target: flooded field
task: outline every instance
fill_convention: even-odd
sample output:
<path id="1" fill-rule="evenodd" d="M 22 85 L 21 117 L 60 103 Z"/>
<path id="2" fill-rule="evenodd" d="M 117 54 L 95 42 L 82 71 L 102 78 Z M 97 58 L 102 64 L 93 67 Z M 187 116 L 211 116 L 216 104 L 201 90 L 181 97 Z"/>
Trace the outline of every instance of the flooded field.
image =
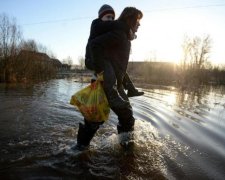
<path id="1" fill-rule="evenodd" d="M 0 179 L 123 179 L 224 179 L 225 175 L 225 86 L 216 87 L 206 86 L 188 90 L 180 90 L 172 88 L 161 89 L 157 88 L 141 89 L 145 92 L 145 96 L 130 98 L 136 120 L 134 135 L 136 140 L 133 149 L 124 149 L 119 145 L 116 127 L 117 123 L 117 116 L 111 111 L 109 120 L 101 127 L 92 141 L 90 149 L 81 153 L 74 152 L 69 149 L 75 144 L 79 121 L 83 121 L 82 115 L 69 103 L 72 94 L 88 84 L 77 83 L 72 79 L 58 79 L 31 85 L 33 86 L 0 84 Z"/>

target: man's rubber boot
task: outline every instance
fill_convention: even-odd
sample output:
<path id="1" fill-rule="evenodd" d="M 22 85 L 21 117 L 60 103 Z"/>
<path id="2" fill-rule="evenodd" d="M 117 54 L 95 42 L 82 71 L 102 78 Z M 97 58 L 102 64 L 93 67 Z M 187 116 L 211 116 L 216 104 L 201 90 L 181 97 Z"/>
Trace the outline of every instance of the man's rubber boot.
<path id="1" fill-rule="evenodd" d="M 79 128 L 77 138 L 77 145 L 71 148 L 74 150 L 78 150 L 80 151 L 88 149 L 90 144 L 91 139 L 92 139 L 96 132 L 98 128 L 92 128 L 92 126 L 88 125 L 84 125 L 81 123 L 79 123 Z"/>
<path id="2" fill-rule="evenodd" d="M 126 128 L 125 130 L 122 126 L 121 128 L 121 125 L 117 125 L 118 135 L 119 133 L 118 138 L 119 136 L 119 142 L 122 147 L 128 150 L 128 149 L 131 150 L 134 146 L 134 137 L 133 130 L 134 128 L 132 127 L 129 129 Z"/>

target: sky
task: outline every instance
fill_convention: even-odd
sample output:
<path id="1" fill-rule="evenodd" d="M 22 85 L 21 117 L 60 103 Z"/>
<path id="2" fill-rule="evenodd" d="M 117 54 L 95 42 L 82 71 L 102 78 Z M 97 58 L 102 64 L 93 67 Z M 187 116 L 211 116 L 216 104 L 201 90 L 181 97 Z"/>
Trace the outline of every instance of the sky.
<path id="1" fill-rule="evenodd" d="M 137 33 L 137 38 L 132 43 L 132 49 L 130 57 L 130 61 L 142 61 L 146 60 L 167 61 L 178 63 L 182 56 L 182 50 L 181 46 L 184 40 L 184 36 L 193 37 L 197 36 L 202 38 L 207 35 L 210 35 L 212 42 L 212 47 L 209 59 L 212 64 L 225 64 L 225 53 L 224 49 L 225 45 L 225 0 L 175 0 L 171 1 L 167 0 L 97 0 L 42 0 L 35 1 L 27 0 L 0 0 L 0 13 L 5 13 L 11 18 L 16 18 L 18 26 L 20 25 L 25 40 L 33 39 L 37 42 L 42 44 L 51 50 L 56 56 L 61 61 L 69 56 L 72 58 L 74 64 L 78 64 L 78 59 L 85 56 L 85 49 L 90 30 L 90 26 L 93 19 L 97 18 L 99 8 L 104 4 L 109 4 L 114 8 L 117 18 L 125 7 L 130 6 L 136 7 L 142 11 L 144 15 Z"/>

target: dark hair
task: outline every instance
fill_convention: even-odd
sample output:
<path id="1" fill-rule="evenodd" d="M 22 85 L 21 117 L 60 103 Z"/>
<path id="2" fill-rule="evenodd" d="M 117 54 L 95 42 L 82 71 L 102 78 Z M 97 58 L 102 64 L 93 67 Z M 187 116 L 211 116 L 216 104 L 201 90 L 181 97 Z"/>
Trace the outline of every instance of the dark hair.
<path id="1" fill-rule="evenodd" d="M 125 22 L 131 29 L 134 27 L 137 21 L 137 19 L 141 19 L 143 17 L 143 13 L 139 10 L 134 7 L 126 7 L 122 12 L 119 17 L 118 20 L 121 21 Z"/>

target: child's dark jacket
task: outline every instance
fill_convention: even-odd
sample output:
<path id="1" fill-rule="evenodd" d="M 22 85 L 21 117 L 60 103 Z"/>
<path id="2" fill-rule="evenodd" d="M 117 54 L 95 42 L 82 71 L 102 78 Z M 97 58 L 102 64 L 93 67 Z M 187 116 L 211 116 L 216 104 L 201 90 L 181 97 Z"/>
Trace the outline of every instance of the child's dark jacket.
<path id="1" fill-rule="evenodd" d="M 100 19 L 96 19 L 92 22 L 90 34 L 86 48 L 85 60 L 85 64 L 88 69 L 94 70 L 98 73 L 104 70 L 104 65 L 103 65 L 105 60 L 110 60 L 113 66 L 116 73 L 123 74 L 126 72 L 128 62 L 129 58 L 130 47 L 129 32 L 129 27 L 124 23 L 118 20 L 114 21 L 103 21 Z"/>

